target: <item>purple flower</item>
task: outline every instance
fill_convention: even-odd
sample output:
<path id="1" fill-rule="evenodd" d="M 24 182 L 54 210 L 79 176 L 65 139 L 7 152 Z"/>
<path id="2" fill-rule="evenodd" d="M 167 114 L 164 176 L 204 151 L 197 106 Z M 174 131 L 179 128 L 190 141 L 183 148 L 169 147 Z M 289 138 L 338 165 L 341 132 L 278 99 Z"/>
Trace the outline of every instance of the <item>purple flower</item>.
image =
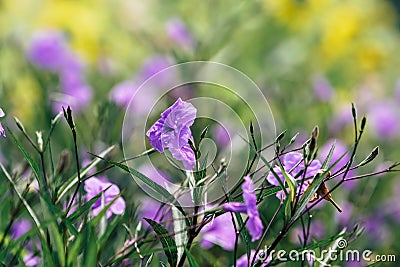
<path id="1" fill-rule="evenodd" d="M 27 55 L 28 59 L 35 65 L 43 69 L 54 71 L 59 71 L 68 55 L 70 51 L 66 43 L 63 35 L 59 32 L 51 30 L 41 31 L 34 34 L 31 40 L 28 48 Z"/>
<path id="2" fill-rule="evenodd" d="M 3 135 L 1 136 L 6 137 L 5 130 L 0 122 L 0 135 Z M 0 118 L 4 117 L 5 115 L 4 111 L 0 108 Z"/>
<path id="3" fill-rule="evenodd" d="M 103 192 L 102 196 L 92 205 L 92 212 L 93 216 L 98 215 L 103 209 L 107 205 L 111 202 L 117 197 L 120 192 L 118 186 L 109 182 L 105 179 L 101 179 L 94 177 L 87 179 L 84 183 L 84 188 L 86 192 L 86 200 L 88 201 L 90 200 L 100 193 Z M 125 207 L 125 202 L 122 197 L 118 197 L 116 200 L 107 211 L 106 214 L 107 218 L 109 218 L 114 214 L 119 215 L 124 213 Z"/>
<path id="4" fill-rule="evenodd" d="M 334 92 L 332 87 L 330 83 L 325 77 L 321 76 L 316 76 L 318 77 L 314 77 L 313 80 L 314 91 L 318 99 L 322 101 L 327 102 L 332 98 Z"/>
<path id="5" fill-rule="evenodd" d="M 296 177 L 304 167 L 303 154 L 296 152 L 291 152 L 284 155 L 282 163 L 284 170 L 293 176 L 299 182 L 297 191 L 298 190 L 297 194 L 303 194 L 308 185 L 307 181 L 304 182 L 302 187 L 300 189 L 300 182 L 302 179 L 303 174 L 296 178 Z M 321 168 L 321 164 L 319 160 L 313 160 L 309 166 L 308 166 L 305 178 L 313 177 Z M 267 177 L 267 181 L 271 184 L 277 186 L 281 186 L 271 171 Z M 279 166 L 275 166 L 273 169 L 279 177 L 283 184 L 284 182 L 284 178 Z M 282 189 L 276 195 L 279 199 L 283 199 L 286 197 Z"/>
<path id="6" fill-rule="evenodd" d="M 347 148 L 340 140 L 334 140 L 332 139 L 327 141 L 325 145 L 320 149 L 319 156 L 320 161 L 324 161 L 328 155 L 331 148 L 334 142 L 335 142 L 335 147 L 331 158 L 330 163 L 331 164 L 335 163 L 344 153 L 345 155 L 343 157 L 333 168 L 330 172 L 334 173 L 338 171 L 346 165 L 346 164 L 350 159 L 350 155 L 349 153 L 345 154 L 349 148 Z M 349 189 L 353 189 L 356 185 L 357 184 L 357 180 L 352 180 L 344 183 L 344 186 Z M 347 175 L 347 177 L 350 177 L 355 175 L 355 171 L 354 170 L 350 170 Z M 338 177 L 342 178 L 344 176 L 342 175 Z"/>
<path id="7" fill-rule="evenodd" d="M 202 234 L 200 243 L 203 248 L 208 249 L 214 244 L 218 245 L 227 250 L 233 250 L 235 245 L 235 229 L 232 220 L 231 214 L 226 213 L 217 217 L 204 227 L 202 228 L 201 232 Z"/>
<path id="8" fill-rule="evenodd" d="M 369 112 L 370 123 L 374 131 L 376 136 L 380 139 L 384 140 L 396 138 L 400 132 L 400 128 L 398 122 L 400 119 L 400 114 L 399 110 L 398 105 L 391 101 L 381 102 L 376 104 L 372 106 Z"/>
<path id="9" fill-rule="evenodd" d="M 186 27 L 186 26 L 182 20 L 175 18 L 176 19 L 171 19 L 167 24 L 166 29 L 167 27 L 167 32 L 170 39 L 183 48 L 186 48 L 193 49 L 195 45 L 195 41 L 193 37 L 188 31 Z"/>
<path id="10" fill-rule="evenodd" d="M 191 148 L 188 141 L 189 139 L 193 140 L 193 137 L 189 127 L 193 124 L 196 117 L 196 108 L 190 103 L 183 101 L 179 98 L 173 105 L 162 113 L 160 119 L 147 131 L 146 135 L 148 136 L 150 144 L 158 151 L 161 153 L 166 149 L 170 151 L 173 157 L 178 160 L 183 162 L 184 167 L 187 169 L 191 169 L 194 167 L 195 159 L 194 151 Z"/>
<path id="11" fill-rule="evenodd" d="M 252 237 L 253 242 L 261 237 L 263 229 L 263 225 L 258 212 L 256 195 L 255 194 L 254 185 L 250 176 L 248 175 L 244 177 L 244 182 L 242 186 L 243 193 L 244 203 L 238 203 L 234 202 L 224 204 L 223 207 L 224 210 L 235 212 L 247 213 L 249 218 L 246 226 L 249 232 Z"/>

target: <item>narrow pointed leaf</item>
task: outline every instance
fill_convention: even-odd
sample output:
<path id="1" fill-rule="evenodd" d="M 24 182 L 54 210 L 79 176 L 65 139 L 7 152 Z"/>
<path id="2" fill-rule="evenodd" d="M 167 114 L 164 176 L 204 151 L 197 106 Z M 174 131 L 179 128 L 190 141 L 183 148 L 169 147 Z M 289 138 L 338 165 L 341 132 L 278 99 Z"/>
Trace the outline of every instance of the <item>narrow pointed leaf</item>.
<path id="1" fill-rule="evenodd" d="M 144 218 L 150 225 L 153 229 L 162 244 L 169 263 L 173 267 L 177 266 L 178 253 L 175 241 L 171 237 L 169 232 L 162 226 L 156 222 L 150 219 L 146 218 Z"/>

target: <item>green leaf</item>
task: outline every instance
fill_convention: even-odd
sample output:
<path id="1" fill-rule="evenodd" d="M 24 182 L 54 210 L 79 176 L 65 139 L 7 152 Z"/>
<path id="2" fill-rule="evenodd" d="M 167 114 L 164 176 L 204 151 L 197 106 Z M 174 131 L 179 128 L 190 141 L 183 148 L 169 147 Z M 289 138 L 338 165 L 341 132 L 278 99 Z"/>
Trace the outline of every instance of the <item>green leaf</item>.
<path id="1" fill-rule="evenodd" d="M 32 158 L 27 151 L 23 148 L 21 144 L 17 139 L 11 130 L 7 127 L 8 131 L 10 134 L 12 139 L 15 143 L 24 156 L 28 163 L 32 169 L 34 174 L 38 181 L 40 188 L 45 188 L 45 181 L 40 176 L 39 172 L 39 168 L 35 161 Z"/>
<path id="2" fill-rule="evenodd" d="M 287 197 L 288 193 L 284 184 L 278 175 L 274 170 L 271 165 L 268 161 L 252 144 L 242 137 L 241 137 L 250 147 L 253 151 L 253 152 L 257 154 L 257 155 L 263 162 L 272 173 L 284 192 Z"/>
<path id="3" fill-rule="evenodd" d="M 9 174 L 6 170 L 3 164 L 0 161 L 0 167 L 12 186 L 12 187 L 21 201 L 32 218 L 40 234 L 39 236 L 41 243 L 42 251 L 44 259 L 44 261 L 50 265 L 51 266 L 55 266 L 55 265 L 50 249 L 49 249 L 45 234 L 42 226 L 40 221 L 39 221 L 38 217 L 32 208 L 26 200 L 18 190 L 17 187 Z"/>
<path id="4" fill-rule="evenodd" d="M 77 265 L 77 261 L 78 257 L 82 252 L 83 250 L 83 246 L 86 240 L 86 237 L 84 233 L 80 233 L 79 235 L 75 236 L 74 240 L 71 243 L 68 248 L 68 253 L 67 266 L 70 266 Z"/>
<path id="5" fill-rule="evenodd" d="M 178 253 L 175 241 L 172 238 L 167 230 L 162 226 L 156 222 L 150 219 L 146 218 L 144 218 L 150 225 L 153 229 L 157 235 L 161 242 L 168 260 L 168 261 L 172 267 L 175 267 L 177 264 Z"/>
<path id="6" fill-rule="evenodd" d="M 327 176 L 328 172 L 323 172 L 325 173 L 317 173 L 313 180 L 313 182 L 308 187 L 303 194 L 300 199 L 296 209 L 292 218 L 292 222 L 293 221 L 297 220 L 306 206 L 309 202 L 314 196 L 325 177 Z"/>
<path id="7" fill-rule="evenodd" d="M 260 199 L 263 199 L 270 196 L 275 194 L 281 190 L 283 189 L 279 186 L 274 186 L 274 187 L 266 189 L 262 191 L 261 196 L 262 198 Z M 259 196 L 259 194 L 257 197 L 258 200 Z"/>
<path id="8" fill-rule="evenodd" d="M 117 226 L 118 226 L 122 218 L 122 216 L 114 216 L 114 219 L 108 224 L 105 232 L 99 237 L 98 244 L 98 257 L 100 257 L 101 253 L 107 244 L 107 242 Z"/>
<path id="9" fill-rule="evenodd" d="M 78 235 L 78 231 L 69 219 L 65 217 L 65 212 L 61 210 L 56 206 L 47 198 L 43 195 L 44 194 L 39 193 L 41 200 L 44 201 L 47 206 L 47 208 L 53 216 L 55 218 L 61 219 L 62 221 L 67 227 L 71 232 L 74 235 Z"/>
<path id="10" fill-rule="evenodd" d="M 68 181 L 64 183 L 58 191 L 59 193 L 56 202 L 57 204 L 61 199 L 74 185 L 78 183 L 78 177 L 77 173 L 71 177 L 66 180 Z M 82 177 L 86 174 L 99 163 L 102 161 L 98 158 L 97 158 L 93 160 L 87 165 L 87 166 L 82 169 L 81 173 L 81 177 Z M 110 146 L 99 154 L 100 157 L 104 157 L 114 149 L 114 146 Z"/>
<path id="11" fill-rule="evenodd" d="M 47 229 L 50 237 L 50 241 L 53 247 L 54 247 L 53 252 L 57 257 L 57 259 L 59 266 L 65 266 L 65 259 L 64 246 L 63 239 L 57 224 L 57 219 L 50 211 L 50 209 L 48 205 L 44 205 L 43 203 L 47 204 L 46 203 L 46 201 L 42 201 L 42 204 L 44 217 L 47 222 Z"/>
<path id="12" fill-rule="evenodd" d="M 288 184 L 290 190 L 289 195 L 290 193 L 290 202 L 292 203 L 294 202 L 297 190 L 297 184 L 295 179 L 288 173 L 287 173 L 281 165 L 280 163 L 279 166 L 284 177 L 285 182 Z"/>
<path id="13" fill-rule="evenodd" d="M 89 225 L 90 226 L 85 228 L 86 239 L 85 237 L 86 242 L 84 247 L 83 260 L 84 263 L 83 266 L 88 267 L 94 267 L 98 266 L 97 263 L 97 243 L 96 234 L 94 228 L 94 227 Z"/>
<path id="14" fill-rule="evenodd" d="M 290 219 L 291 219 L 292 211 L 292 205 L 290 200 L 288 199 L 290 198 L 286 198 L 284 201 L 284 210 L 285 224 L 289 223 Z"/>
<path id="15" fill-rule="evenodd" d="M 68 218 L 71 222 L 74 222 L 83 214 L 90 211 L 91 206 L 99 199 L 104 191 L 102 191 L 93 198 L 89 200 L 90 201 L 84 203 L 81 207 L 71 214 Z"/>
<path id="16" fill-rule="evenodd" d="M 186 214 L 185 212 L 179 203 L 175 198 L 174 196 L 170 194 L 167 190 L 156 183 L 143 174 L 123 164 L 116 162 L 108 160 L 100 156 L 94 155 L 95 156 L 105 161 L 110 164 L 114 165 L 131 174 L 138 178 L 138 179 L 148 186 L 156 193 L 160 195 L 160 196 L 164 198 L 163 202 L 170 202 L 180 211 L 184 214 L 186 219 Z"/>
<path id="17" fill-rule="evenodd" d="M 347 151 L 339 158 L 328 168 L 330 161 L 332 155 L 335 147 L 335 144 L 333 144 L 329 152 L 327 157 L 322 165 L 321 169 L 325 169 L 327 171 L 322 172 L 318 172 L 315 176 L 312 182 L 305 191 L 301 197 L 297 206 L 294 216 L 292 217 L 292 221 L 294 221 L 298 219 L 301 214 L 303 210 L 309 202 L 314 196 L 319 187 L 326 177 L 331 169 L 338 164 L 347 153 Z"/>
<path id="18" fill-rule="evenodd" d="M 330 161 L 331 159 L 335 148 L 336 140 L 335 140 L 330 149 L 328 154 L 323 163 L 321 169 L 327 169 L 330 163 Z"/>
<path id="19" fill-rule="evenodd" d="M 186 228 L 186 224 L 184 218 L 182 214 L 176 207 L 172 206 L 173 222 L 174 226 L 174 230 L 175 236 L 174 236 L 177 248 L 178 256 L 177 262 L 179 262 L 184 252 L 185 245 L 187 244 L 188 238 Z"/>
<path id="20" fill-rule="evenodd" d="M 190 267 L 199 267 L 198 263 L 196 261 L 190 252 L 186 247 L 184 247 L 185 251 L 189 264 Z"/>

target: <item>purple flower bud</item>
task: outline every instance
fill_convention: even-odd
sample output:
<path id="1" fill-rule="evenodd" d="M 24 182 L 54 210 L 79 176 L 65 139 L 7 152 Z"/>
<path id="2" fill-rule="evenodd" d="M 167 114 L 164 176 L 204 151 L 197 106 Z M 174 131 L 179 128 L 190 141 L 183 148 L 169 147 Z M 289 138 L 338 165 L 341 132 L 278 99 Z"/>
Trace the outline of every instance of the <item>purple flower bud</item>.
<path id="1" fill-rule="evenodd" d="M 187 169 L 191 169 L 194 167 L 195 159 L 194 153 L 188 142 L 189 139 L 193 140 L 193 137 L 189 127 L 193 124 L 196 117 L 196 108 L 191 104 L 183 101 L 179 98 L 173 105 L 162 113 L 160 119 L 147 131 L 146 135 L 148 136 L 150 144 L 158 151 L 161 153 L 166 149 L 170 151 L 173 157 L 178 160 L 183 162 L 184 167 Z"/>
<path id="2" fill-rule="evenodd" d="M 102 196 L 92 205 L 92 212 L 93 216 L 98 215 L 104 208 L 106 206 L 110 203 L 119 195 L 120 191 L 117 185 L 108 182 L 105 178 L 101 179 L 94 177 L 87 179 L 84 183 L 84 188 L 86 192 L 86 200 L 88 201 L 90 200 L 100 193 L 103 192 Z M 124 213 L 125 209 L 125 202 L 122 197 L 118 197 L 116 200 L 107 211 L 106 214 L 107 218 L 111 218 L 112 214 L 120 215 Z"/>

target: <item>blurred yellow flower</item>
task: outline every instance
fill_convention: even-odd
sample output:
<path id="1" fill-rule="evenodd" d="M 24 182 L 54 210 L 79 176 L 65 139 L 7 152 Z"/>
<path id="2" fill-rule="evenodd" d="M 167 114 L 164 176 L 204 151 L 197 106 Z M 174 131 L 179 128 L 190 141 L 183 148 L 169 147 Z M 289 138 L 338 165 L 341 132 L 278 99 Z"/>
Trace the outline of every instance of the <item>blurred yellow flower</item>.
<path id="1" fill-rule="evenodd" d="M 39 91 L 39 87 L 35 78 L 30 75 L 23 74 L 19 76 L 15 82 L 15 86 L 13 89 L 12 94 L 10 94 L 10 101 L 13 107 L 13 112 L 11 112 L 22 121 L 30 122 L 34 121 L 34 117 L 38 114 L 34 112 L 35 108 L 39 105 L 41 98 Z"/>
<path id="2" fill-rule="evenodd" d="M 51 28 L 61 29 L 71 34 L 71 45 L 77 51 L 86 59 L 93 60 L 97 58 L 101 47 L 101 39 L 107 24 L 107 7 L 102 0 L 96 1 L 47 0 L 43 3 L 41 11 L 38 15 L 35 24 L 36 29 Z"/>

